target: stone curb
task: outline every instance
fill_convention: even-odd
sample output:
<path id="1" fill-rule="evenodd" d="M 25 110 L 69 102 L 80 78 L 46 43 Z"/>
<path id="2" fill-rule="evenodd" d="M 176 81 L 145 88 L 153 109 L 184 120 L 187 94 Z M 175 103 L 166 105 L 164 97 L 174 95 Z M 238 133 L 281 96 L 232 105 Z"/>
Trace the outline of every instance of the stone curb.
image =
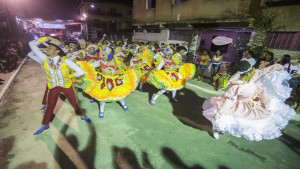
<path id="1" fill-rule="evenodd" d="M 0 93 L 0 102 L 1 102 L 10 86 L 15 77 L 18 73 L 25 62 L 27 58 L 27 56 L 26 56 L 19 66 L 18 68 L 12 76 L 11 76 L 6 84 L 6 85 L 2 90 Z"/>

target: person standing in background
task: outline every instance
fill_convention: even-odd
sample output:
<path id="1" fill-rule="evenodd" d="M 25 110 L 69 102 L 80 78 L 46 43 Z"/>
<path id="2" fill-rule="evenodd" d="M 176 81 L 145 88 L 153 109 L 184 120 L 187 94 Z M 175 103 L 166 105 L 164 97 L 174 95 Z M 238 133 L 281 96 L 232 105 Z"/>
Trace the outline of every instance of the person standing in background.
<path id="1" fill-rule="evenodd" d="M 213 56 L 211 62 L 212 66 L 211 67 L 211 82 L 213 82 L 213 77 L 217 74 L 220 69 L 220 66 L 223 59 L 222 53 L 219 49 L 216 51 L 216 55 Z"/>
<path id="2" fill-rule="evenodd" d="M 199 63 L 198 67 L 197 65 L 197 71 L 195 77 L 196 79 L 197 77 L 198 81 L 203 80 L 204 74 L 207 68 L 208 61 L 210 58 L 207 50 L 203 50 L 203 54 L 200 56 L 198 64 Z M 199 77 L 200 74 L 200 79 Z"/>

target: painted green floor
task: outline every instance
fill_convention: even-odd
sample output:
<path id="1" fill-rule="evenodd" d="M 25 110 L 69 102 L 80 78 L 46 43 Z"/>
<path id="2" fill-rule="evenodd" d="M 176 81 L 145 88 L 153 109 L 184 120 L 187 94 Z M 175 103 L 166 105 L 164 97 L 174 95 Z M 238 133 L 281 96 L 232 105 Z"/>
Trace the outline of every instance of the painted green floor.
<path id="1" fill-rule="evenodd" d="M 22 114 L 20 108 L 15 110 L 13 118 L 8 117 L 0 120 L 12 119 L 7 126 L 0 128 L 1 139 L 14 135 L 15 139 L 14 146 L 8 154 L 14 154 L 13 158 L 8 159 L 8 168 L 14 168 L 26 163 L 46 166 L 46 168 L 74 168 L 84 165 L 88 168 L 106 169 L 118 168 L 192 169 L 205 168 L 212 169 L 239 168 L 261 169 L 269 169 L 300 168 L 300 121 L 294 120 L 283 130 L 284 135 L 277 139 L 267 141 L 253 142 L 227 135 L 220 135 L 219 141 L 211 137 L 211 123 L 202 116 L 202 104 L 205 99 L 220 93 L 213 91 L 211 86 L 205 83 L 191 80 L 185 89 L 178 92 L 177 98 L 180 102 L 175 104 L 169 101 L 169 96 L 162 95 L 156 102 L 156 106 L 149 105 L 148 100 L 157 90 L 149 85 L 144 85 L 144 93 L 135 91 L 125 99 L 130 111 L 124 111 L 118 103 L 108 103 L 105 108 L 105 119 L 98 119 L 98 103 L 90 103 L 89 98 L 78 92 L 78 97 L 82 108 L 93 121 L 90 125 L 74 116 L 74 112 L 68 102 L 58 104 L 56 111 L 56 117 L 48 130 L 39 136 L 33 136 L 34 131 L 39 127 L 42 116 L 38 108 L 34 108 L 32 101 L 41 99 L 45 83 L 41 83 L 36 80 L 36 88 L 42 89 L 37 93 L 25 92 L 23 97 L 17 97 L 20 103 L 24 100 L 32 98 L 32 100 L 24 101 L 27 108 L 31 110 L 32 116 Z M 42 69 L 31 61 L 27 61 L 17 78 L 15 85 L 19 84 L 15 89 L 11 89 L 11 96 L 7 96 L 7 102 L 13 100 L 16 96 L 12 93 L 23 91 L 19 85 L 28 81 L 35 82 L 34 78 L 43 77 Z M 28 126 L 25 131 L 19 131 L 23 128 L 13 124 L 22 121 L 22 126 Z M 22 80 L 25 76 L 29 76 L 27 80 Z M 10 106 L 6 110 L 13 111 Z M 35 70 L 30 71 L 33 65 Z M 25 75 L 27 71 L 31 73 Z"/>

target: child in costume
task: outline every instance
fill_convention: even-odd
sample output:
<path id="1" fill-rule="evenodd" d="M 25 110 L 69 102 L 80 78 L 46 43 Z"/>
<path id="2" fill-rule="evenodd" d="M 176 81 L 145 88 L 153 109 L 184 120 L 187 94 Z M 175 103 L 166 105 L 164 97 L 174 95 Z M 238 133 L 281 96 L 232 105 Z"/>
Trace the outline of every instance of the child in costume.
<path id="1" fill-rule="evenodd" d="M 100 102 L 100 109 L 99 118 L 104 118 L 104 109 L 106 102 L 116 101 L 120 101 L 121 105 L 122 105 L 123 109 L 127 111 L 129 109 L 125 103 L 124 98 L 132 92 L 136 87 L 138 83 L 139 79 L 137 71 L 133 69 L 123 70 L 127 67 L 115 57 L 113 51 L 108 46 L 102 50 L 101 55 L 102 59 L 98 60 L 91 64 L 82 61 L 77 63 L 85 72 L 85 76 L 83 78 L 83 84 L 77 84 L 76 87 L 82 88 L 84 92 L 88 94 L 92 97 Z"/>
<path id="2" fill-rule="evenodd" d="M 150 101 L 150 105 L 155 105 L 155 101 L 159 96 L 167 91 L 172 91 L 172 101 L 177 102 L 176 98 L 176 91 L 184 87 L 188 79 L 194 76 L 195 72 L 195 65 L 193 64 L 183 64 L 179 63 L 178 58 L 173 58 L 170 50 L 166 48 L 165 51 L 165 57 L 161 58 L 161 56 L 158 56 L 160 61 L 161 61 L 157 67 L 152 71 L 151 72 L 148 79 L 148 82 L 153 85 L 160 90 Z M 160 70 L 163 68 L 164 66 L 164 70 Z"/>
<path id="3" fill-rule="evenodd" d="M 49 124 L 58 98 L 60 93 L 63 93 L 73 107 L 77 115 L 81 116 L 81 120 L 83 120 L 89 123 L 92 121 L 87 117 L 82 114 L 77 102 L 71 79 L 77 77 L 84 75 L 83 70 L 71 61 L 65 58 L 65 55 L 61 48 L 56 45 L 52 43 L 48 43 L 46 50 L 46 54 L 40 51 L 38 47 L 39 44 L 47 41 L 52 39 L 49 37 L 43 37 L 38 40 L 34 40 L 29 43 L 30 48 L 43 64 L 43 67 L 47 76 L 48 95 L 47 96 L 47 105 L 42 123 L 42 127 L 33 134 L 37 135 L 41 133 L 45 130 L 49 128 Z M 74 75 L 69 73 L 71 69 L 75 71 Z"/>
<path id="4" fill-rule="evenodd" d="M 249 140 L 254 141 L 252 140 L 259 141 L 265 139 L 273 139 L 281 136 L 280 130 L 284 128 L 288 123 L 288 121 L 294 117 L 295 111 L 285 104 L 284 100 L 288 98 L 291 91 L 285 81 L 290 78 L 288 74 L 283 71 L 283 66 L 277 64 L 261 70 L 255 70 L 251 64 L 246 61 L 239 62 L 239 72 L 235 74 L 237 80 L 233 82 L 231 87 L 226 92 L 226 93 L 218 97 L 213 97 L 205 101 L 203 105 L 203 115 L 212 122 L 214 130 L 214 136 L 217 140 L 219 136 L 218 132 L 220 132 L 238 137 L 242 136 Z"/>

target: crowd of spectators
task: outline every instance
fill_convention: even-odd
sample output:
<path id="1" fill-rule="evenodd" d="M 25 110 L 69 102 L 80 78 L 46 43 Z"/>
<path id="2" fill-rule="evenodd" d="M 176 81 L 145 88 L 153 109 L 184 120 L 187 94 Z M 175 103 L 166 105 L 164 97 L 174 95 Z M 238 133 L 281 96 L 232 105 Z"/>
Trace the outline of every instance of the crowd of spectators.
<path id="1" fill-rule="evenodd" d="M 1 73 L 5 74 L 11 72 L 17 68 L 18 64 L 18 59 L 21 58 L 26 57 L 26 53 L 29 51 L 28 42 L 20 39 L 16 41 L 13 41 L 5 39 L 0 39 L 0 75 Z M 0 85 L 4 84 L 4 79 L 1 79 L 0 77 Z"/>
<path id="2" fill-rule="evenodd" d="M 240 55 L 241 60 L 240 61 L 244 60 L 248 61 L 251 65 L 257 69 L 262 69 L 266 67 L 270 66 L 276 63 L 283 65 L 285 70 L 291 75 L 291 80 L 288 81 L 289 85 L 293 90 L 292 91 L 291 98 L 287 100 L 287 104 L 291 105 L 293 107 L 297 107 L 297 103 L 300 104 L 300 97 L 296 96 L 300 94 L 300 53 L 292 56 L 286 54 L 281 57 L 280 61 L 276 62 L 274 59 L 274 53 L 270 51 L 265 51 L 259 56 L 255 56 L 253 52 L 248 49 L 244 49 Z M 209 55 L 209 51 L 205 49 L 198 51 L 196 56 L 195 63 L 197 67 L 197 71 L 194 78 L 196 78 L 200 81 L 203 80 L 204 73 L 207 69 L 211 72 L 210 82 L 215 88 L 217 90 L 224 88 L 229 80 L 231 76 L 237 72 L 237 63 L 233 62 L 228 64 L 224 64 L 220 65 L 215 63 L 218 57 Z M 207 66 L 209 59 L 213 66 Z M 222 54 L 218 51 L 219 58 L 222 59 Z"/>
<path id="3" fill-rule="evenodd" d="M 17 64 L 18 58 L 24 57 L 27 55 L 25 54 L 26 48 L 23 46 L 25 45 L 26 47 L 26 43 L 25 43 L 21 40 L 13 41 L 2 39 L 0 39 L 0 73 L 7 73 L 12 71 L 17 67 L 18 63 Z"/>

